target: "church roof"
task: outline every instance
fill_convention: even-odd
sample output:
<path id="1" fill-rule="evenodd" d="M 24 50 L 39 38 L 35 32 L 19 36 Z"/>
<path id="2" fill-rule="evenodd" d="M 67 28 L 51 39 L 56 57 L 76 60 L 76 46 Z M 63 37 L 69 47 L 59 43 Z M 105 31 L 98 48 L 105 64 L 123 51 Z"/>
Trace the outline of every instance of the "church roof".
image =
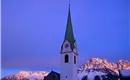
<path id="1" fill-rule="evenodd" d="M 130 80 L 130 70 L 119 70 L 119 74 L 120 80 Z"/>
<path id="2" fill-rule="evenodd" d="M 48 75 L 44 77 L 44 80 L 60 80 L 60 74 L 54 71 L 51 71 Z"/>
<path id="3" fill-rule="evenodd" d="M 121 70 L 122 75 L 125 76 L 130 76 L 130 70 Z"/>
<path id="4" fill-rule="evenodd" d="M 73 31 L 71 19 L 70 7 L 69 6 L 68 16 L 66 28 L 65 36 L 64 41 L 67 40 L 69 41 L 71 46 L 70 46 L 73 51 L 74 46 L 74 42 L 75 42 Z"/>

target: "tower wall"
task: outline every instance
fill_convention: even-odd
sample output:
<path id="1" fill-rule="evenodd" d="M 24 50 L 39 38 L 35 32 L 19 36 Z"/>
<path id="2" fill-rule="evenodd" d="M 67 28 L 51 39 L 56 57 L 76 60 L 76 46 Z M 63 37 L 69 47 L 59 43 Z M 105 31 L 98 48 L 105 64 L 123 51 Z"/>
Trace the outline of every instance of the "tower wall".
<path id="1" fill-rule="evenodd" d="M 61 59 L 60 72 L 61 70 L 60 76 L 60 80 L 77 80 L 77 57 L 72 51 L 71 53 L 61 54 Z M 69 62 L 67 63 L 65 63 L 65 55 L 68 54 L 69 56 Z M 76 57 L 76 64 L 74 64 L 74 54 Z"/>

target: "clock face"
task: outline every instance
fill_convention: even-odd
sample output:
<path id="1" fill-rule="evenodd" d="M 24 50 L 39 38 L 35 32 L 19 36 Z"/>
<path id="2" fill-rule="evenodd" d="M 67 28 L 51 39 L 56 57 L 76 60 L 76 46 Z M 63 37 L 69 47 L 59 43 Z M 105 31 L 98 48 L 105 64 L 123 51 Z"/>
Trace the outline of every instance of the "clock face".
<path id="1" fill-rule="evenodd" d="M 68 48 L 69 46 L 70 45 L 66 43 L 65 46 L 65 48 Z"/>

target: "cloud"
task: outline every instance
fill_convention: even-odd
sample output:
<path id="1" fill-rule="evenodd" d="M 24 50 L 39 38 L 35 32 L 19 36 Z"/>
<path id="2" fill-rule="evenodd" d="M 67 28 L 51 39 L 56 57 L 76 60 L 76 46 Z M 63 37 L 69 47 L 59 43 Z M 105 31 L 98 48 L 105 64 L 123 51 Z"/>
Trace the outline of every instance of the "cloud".
<path id="1" fill-rule="evenodd" d="M 26 59 L 28 58 L 22 59 L 15 59 L 7 61 L 2 61 L 2 68 L 15 68 L 28 67 L 46 67 L 51 66 L 58 67 L 60 62 L 60 58 L 55 56 L 56 57 L 48 57 L 44 58 L 46 57 L 42 58 L 36 58 L 32 56 L 33 57 Z"/>

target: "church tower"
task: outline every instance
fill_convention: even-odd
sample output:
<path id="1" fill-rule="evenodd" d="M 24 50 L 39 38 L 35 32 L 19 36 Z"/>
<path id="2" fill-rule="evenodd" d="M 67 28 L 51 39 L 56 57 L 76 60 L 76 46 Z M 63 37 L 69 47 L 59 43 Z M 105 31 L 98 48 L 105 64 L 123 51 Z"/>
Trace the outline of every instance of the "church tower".
<path id="1" fill-rule="evenodd" d="M 61 70 L 60 75 L 60 80 L 77 80 L 77 56 L 78 58 L 77 48 L 76 41 L 74 37 L 72 25 L 71 18 L 70 7 L 69 5 L 68 17 L 67 22 L 65 35 L 63 43 L 61 47 L 61 52 L 60 50 L 61 57 L 61 61 L 60 72 Z"/>

